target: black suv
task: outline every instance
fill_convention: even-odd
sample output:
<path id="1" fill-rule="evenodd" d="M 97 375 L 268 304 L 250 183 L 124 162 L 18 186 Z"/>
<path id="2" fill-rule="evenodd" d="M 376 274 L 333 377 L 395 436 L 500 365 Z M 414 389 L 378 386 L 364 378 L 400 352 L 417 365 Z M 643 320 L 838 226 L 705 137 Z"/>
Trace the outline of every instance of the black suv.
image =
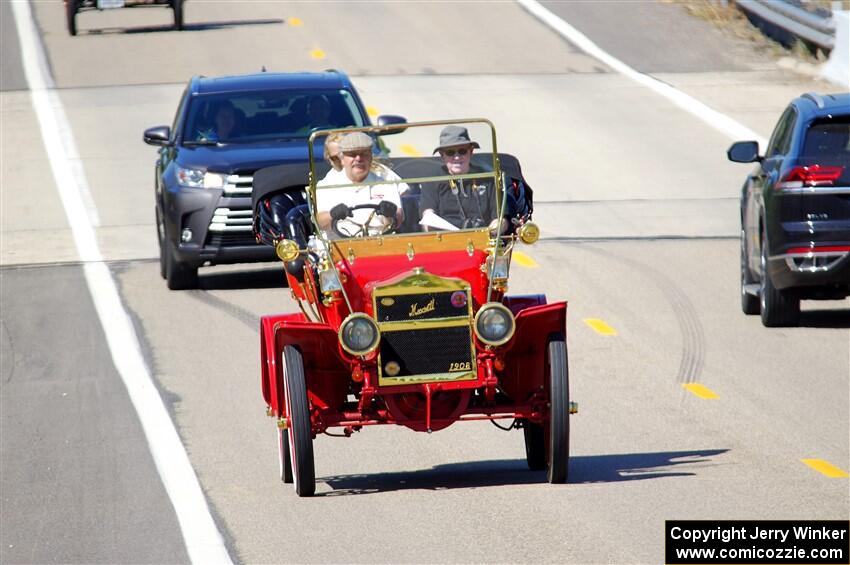
<path id="1" fill-rule="evenodd" d="M 183 93 L 172 127 L 158 126 L 144 131 L 144 142 L 161 147 L 155 169 L 155 203 L 161 274 L 171 289 L 194 288 L 197 284 L 197 270 L 201 265 L 273 260 L 274 248 L 257 243 L 252 228 L 252 193 L 254 172 L 266 166 L 308 161 L 307 137 L 315 129 L 371 125 L 364 106 L 347 75 L 337 71 L 318 73 L 261 73 L 216 78 L 192 77 Z M 379 124 L 405 121 L 397 116 L 378 117 Z M 318 146 L 313 149 L 320 155 L 324 148 Z"/>
<path id="2" fill-rule="evenodd" d="M 759 155 L 758 143 L 754 141 L 737 142 L 728 149 L 727 156 L 732 162 L 759 163 L 743 185 L 741 200 L 741 285 L 742 309 L 747 314 L 760 314 L 764 326 L 786 326 L 798 323 L 801 299 L 840 299 L 850 296 L 850 93 L 823 95 L 808 93 L 793 100 L 782 115 L 772 135 L 763 157 Z"/>

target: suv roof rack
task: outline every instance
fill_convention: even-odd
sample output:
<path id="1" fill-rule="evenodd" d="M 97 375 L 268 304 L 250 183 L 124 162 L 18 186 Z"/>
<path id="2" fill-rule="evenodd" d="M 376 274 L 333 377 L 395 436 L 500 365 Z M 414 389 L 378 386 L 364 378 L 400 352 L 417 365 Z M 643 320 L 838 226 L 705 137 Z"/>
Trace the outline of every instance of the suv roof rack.
<path id="1" fill-rule="evenodd" d="M 808 98 L 816 104 L 819 109 L 823 109 L 825 106 L 825 101 L 821 95 L 814 92 L 810 92 L 803 94 L 802 98 Z"/>

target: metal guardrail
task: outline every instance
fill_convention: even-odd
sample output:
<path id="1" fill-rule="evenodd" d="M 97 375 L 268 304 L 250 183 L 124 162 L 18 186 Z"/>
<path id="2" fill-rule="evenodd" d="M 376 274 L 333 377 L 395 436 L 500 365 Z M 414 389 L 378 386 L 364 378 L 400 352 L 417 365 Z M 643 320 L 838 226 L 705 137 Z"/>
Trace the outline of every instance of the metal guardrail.
<path id="1" fill-rule="evenodd" d="M 792 37 L 799 38 L 824 50 L 831 51 L 835 45 L 835 24 L 832 18 L 823 17 L 808 11 L 786 0 L 736 0 L 735 4 L 742 10 L 776 28 L 781 37 L 773 37 L 783 43 L 793 43 Z M 769 30 L 764 30 L 768 35 L 772 35 Z"/>

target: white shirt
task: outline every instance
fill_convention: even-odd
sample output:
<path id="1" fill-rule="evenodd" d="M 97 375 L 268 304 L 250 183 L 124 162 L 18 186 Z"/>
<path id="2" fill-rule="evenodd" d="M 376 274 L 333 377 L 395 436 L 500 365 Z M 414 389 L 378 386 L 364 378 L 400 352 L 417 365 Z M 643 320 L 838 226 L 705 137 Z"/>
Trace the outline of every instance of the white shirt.
<path id="1" fill-rule="evenodd" d="M 378 171 L 372 170 L 362 182 L 355 185 L 348 178 L 344 170 L 337 171 L 332 169 L 317 184 L 316 199 L 318 212 L 328 212 L 338 204 L 343 203 L 350 207 L 362 204 L 378 204 L 384 200 L 393 202 L 398 208 L 402 208 L 400 194 L 409 189 L 406 183 L 372 185 L 371 182 L 402 180 L 399 176 L 389 168 L 379 165 Z M 371 234 L 380 233 L 386 225 L 384 218 L 374 214 L 369 224 Z M 374 213 L 373 209 L 353 210 L 353 220 L 360 224 L 365 224 L 370 215 Z M 352 184 L 352 186 L 340 188 L 320 188 L 340 184 Z"/>

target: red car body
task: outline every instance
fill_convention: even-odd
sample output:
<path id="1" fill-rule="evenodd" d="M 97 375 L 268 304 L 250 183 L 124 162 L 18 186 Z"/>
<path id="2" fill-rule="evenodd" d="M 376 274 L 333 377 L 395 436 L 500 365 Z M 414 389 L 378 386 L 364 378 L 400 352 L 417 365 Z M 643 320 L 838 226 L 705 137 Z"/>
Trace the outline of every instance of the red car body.
<path id="1" fill-rule="evenodd" d="M 299 495 L 308 496 L 315 492 L 311 438 L 339 427 L 345 437 L 370 425 L 401 425 L 415 431 L 435 432 L 462 420 L 511 420 L 514 428 L 524 428 L 529 468 L 549 470 L 549 482 L 566 482 L 568 455 L 568 413 L 575 411 L 569 402 L 566 348 L 566 302 L 547 303 L 545 295 L 506 296 L 507 271 L 497 278 L 494 257 L 509 265 L 513 243 L 528 232 L 537 233 L 527 212 L 499 240 L 488 227 L 472 230 L 403 234 L 326 241 L 327 253 L 324 263 L 289 241 L 278 247 L 278 253 L 287 264 L 304 257 L 303 270 L 287 268 L 288 283 L 302 313 L 263 316 L 261 320 L 261 378 L 263 399 L 278 422 L 282 480 L 295 483 Z M 379 342 L 365 354 L 353 354 L 343 338 L 343 327 L 356 316 L 367 318 L 379 331 Z M 514 324 L 500 340 L 485 339 L 477 326 L 483 308 Z M 320 289 L 320 270 L 334 271 L 342 288 L 330 293 Z M 498 158 L 494 175 L 500 175 Z"/>

